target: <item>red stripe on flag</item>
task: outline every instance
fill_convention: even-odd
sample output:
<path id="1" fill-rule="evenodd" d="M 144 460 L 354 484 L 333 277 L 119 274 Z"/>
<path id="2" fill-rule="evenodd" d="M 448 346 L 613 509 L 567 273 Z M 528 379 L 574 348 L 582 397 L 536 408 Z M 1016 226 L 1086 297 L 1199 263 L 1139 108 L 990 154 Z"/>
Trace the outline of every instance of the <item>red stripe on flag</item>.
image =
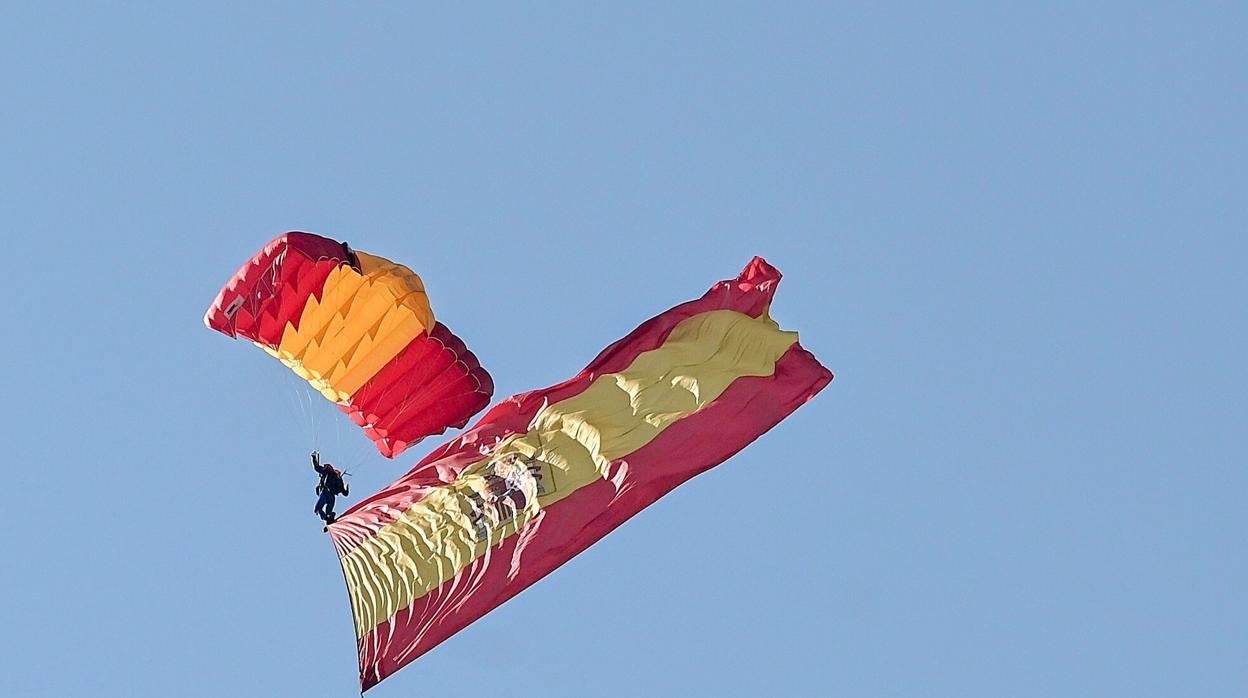
<path id="1" fill-rule="evenodd" d="M 760 436 L 825 387 L 833 375 L 797 343 L 781 357 L 772 376 L 738 378 L 711 405 L 669 426 L 647 445 L 611 465 L 611 478 L 597 481 L 544 509 L 534 521 L 453 577 L 359 639 L 361 687 L 365 691 L 554 570 L 680 484 L 726 460 Z M 345 532 L 337 525 L 331 527 L 340 556 L 349 551 L 338 538 Z"/>
<path id="2" fill-rule="evenodd" d="M 432 452 L 399 480 L 349 509 L 331 529 L 342 554 L 346 554 L 423 497 L 423 488 L 453 482 L 463 469 L 487 456 L 505 437 L 526 431 L 529 423 L 545 404 L 553 404 L 582 393 L 599 375 L 622 371 L 631 365 L 640 354 L 661 347 L 674 328 L 688 318 L 710 311 L 728 309 L 754 317 L 760 317 L 771 304 L 782 273 L 761 258 L 755 257 L 735 279 L 719 281 L 700 298 L 678 305 L 644 322 L 625 337 L 607 347 L 575 377 L 555 386 L 513 396 L 493 407 L 467 432 Z"/>

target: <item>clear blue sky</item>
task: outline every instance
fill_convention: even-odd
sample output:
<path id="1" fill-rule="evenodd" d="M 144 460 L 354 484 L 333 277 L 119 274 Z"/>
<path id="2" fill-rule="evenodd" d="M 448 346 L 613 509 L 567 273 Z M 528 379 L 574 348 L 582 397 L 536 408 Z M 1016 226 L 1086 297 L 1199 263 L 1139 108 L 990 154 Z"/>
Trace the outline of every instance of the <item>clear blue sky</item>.
<path id="1" fill-rule="evenodd" d="M 374 698 L 538 690 L 547 696 L 1243 696 L 1248 689 L 1248 458 L 1248 314 L 1244 311 L 1248 176 L 1248 11 L 1243 3 L 1059 3 L 1022 11 L 989 4 L 643 4 L 607 11 L 568 4 L 464 10 L 291 2 L 202 9 L 5 2 L 0 12 L 0 226 L 7 251 L 3 283 L 4 564 L 0 565 L 0 696 L 351 696 L 357 667 L 346 595 L 332 548 L 317 523 L 307 453 L 313 446 L 352 468 L 358 494 L 390 482 L 429 449 L 384 462 L 348 422 L 260 352 L 205 330 L 200 317 L 221 283 L 261 244 L 286 228 L 318 231 L 407 262 L 425 276 L 438 311 L 494 372 L 500 397 L 563 380 L 644 318 L 698 294 L 760 253 L 786 273 L 773 314 L 838 374 L 832 387 L 742 454 L 670 495 L 545 580 L 369 693 Z"/>

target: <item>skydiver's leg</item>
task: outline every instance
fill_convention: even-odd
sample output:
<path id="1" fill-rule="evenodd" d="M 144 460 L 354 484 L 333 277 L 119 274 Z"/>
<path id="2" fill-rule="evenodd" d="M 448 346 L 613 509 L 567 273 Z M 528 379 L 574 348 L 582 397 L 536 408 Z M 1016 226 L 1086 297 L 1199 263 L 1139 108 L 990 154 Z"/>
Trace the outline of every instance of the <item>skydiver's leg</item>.
<path id="1" fill-rule="evenodd" d="M 315 513 L 324 520 L 328 521 L 328 515 L 332 512 L 334 501 L 334 495 L 324 491 L 318 498 L 315 509 Z"/>

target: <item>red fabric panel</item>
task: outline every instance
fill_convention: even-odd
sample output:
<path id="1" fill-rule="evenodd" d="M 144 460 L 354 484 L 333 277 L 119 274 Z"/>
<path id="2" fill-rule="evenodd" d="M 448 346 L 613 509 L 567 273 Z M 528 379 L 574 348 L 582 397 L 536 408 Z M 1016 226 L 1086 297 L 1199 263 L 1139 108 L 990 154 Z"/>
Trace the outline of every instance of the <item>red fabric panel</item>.
<path id="1" fill-rule="evenodd" d="M 426 436 L 443 433 L 448 427 L 461 428 L 475 414 L 487 405 L 493 391 L 492 380 L 473 353 L 441 323 L 436 323 L 433 332 L 415 338 L 352 396 L 349 404 L 340 406 L 365 432 L 385 457 L 393 457 Z"/>
<path id="2" fill-rule="evenodd" d="M 237 271 L 221 290 L 205 315 L 205 325 L 231 337 L 238 337 L 272 346 L 278 345 L 288 322 L 297 325 L 309 295 L 320 294 L 329 273 L 340 264 L 349 263 L 348 250 L 344 244 L 315 234 L 289 231 L 271 241 Z"/>

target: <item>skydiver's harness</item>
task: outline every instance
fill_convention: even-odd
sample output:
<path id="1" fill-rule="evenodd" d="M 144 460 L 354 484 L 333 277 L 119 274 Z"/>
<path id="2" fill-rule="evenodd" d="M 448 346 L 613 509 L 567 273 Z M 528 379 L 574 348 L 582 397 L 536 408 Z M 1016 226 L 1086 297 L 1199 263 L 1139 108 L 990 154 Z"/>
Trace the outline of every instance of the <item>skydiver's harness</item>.
<path id="1" fill-rule="evenodd" d="M 335 495 L 346 495 L 345 484 L 341 473 L 334 470 L 330 470 L 328 466 L 321 466 L 326 468 L 326 472 L 321 473 L 320 481 L 316 487 L 316 494 L 320 495 L 328 491 Z"/>
<path id="2" fill-rule="evenodd" d="M 312 455 L 312 464 L 321 477 L 315 489 L 317 495 L 321 495 L 327 492 L 334 495 L 346 495 L 347 491 L 343 477 L 350 474 L 336 469 L 329 464 L 321 465 L 319 461 L 319 453 L 314 451 Z"/>

